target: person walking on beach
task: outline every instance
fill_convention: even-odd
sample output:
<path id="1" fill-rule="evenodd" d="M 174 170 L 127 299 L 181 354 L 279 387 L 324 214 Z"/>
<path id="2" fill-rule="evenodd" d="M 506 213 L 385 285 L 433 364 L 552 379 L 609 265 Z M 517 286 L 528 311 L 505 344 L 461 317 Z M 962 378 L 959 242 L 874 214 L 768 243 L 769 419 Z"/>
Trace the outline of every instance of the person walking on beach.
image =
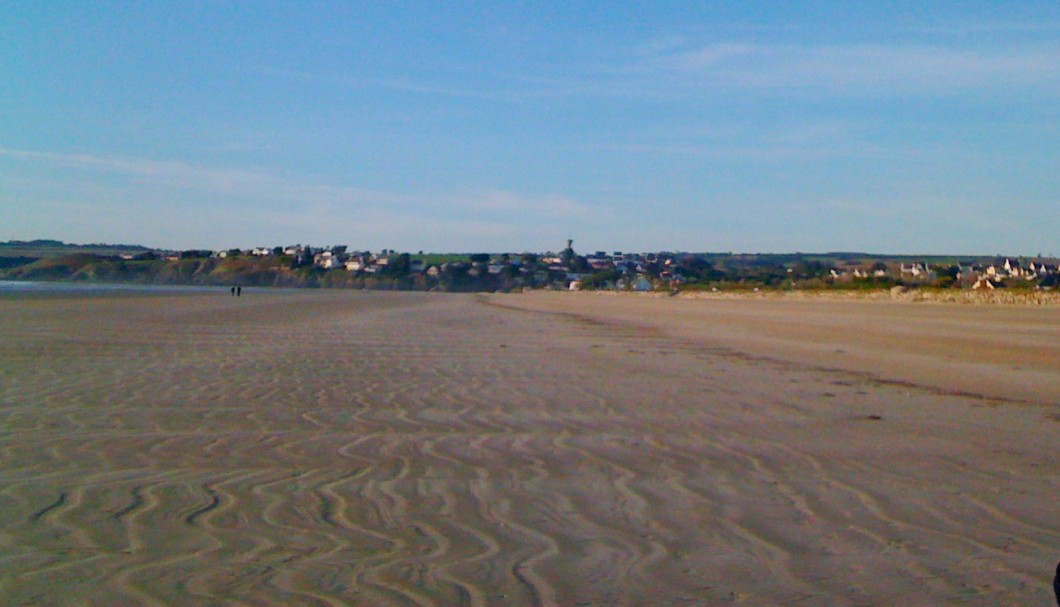
<path id="1" fill-rule="evenodd" d="M 1053 588 L 1056 599 L 1058 606 L 1060 606 L 1060 563 L 1058 563 L 1055 576 L 1053 582 Z"/>
<path id="2" fill-rule="evenodd" d="M 241 296 L 241 286 L 237 286 L 236 289 L 236 296 L 239 297 Z"/>
<path id="3" fill-rule="evenodd" d="M 233 286 L 231 288 L 231 295 L 234 296 L 236 295 L 236 288 L 237 287 Z"/>

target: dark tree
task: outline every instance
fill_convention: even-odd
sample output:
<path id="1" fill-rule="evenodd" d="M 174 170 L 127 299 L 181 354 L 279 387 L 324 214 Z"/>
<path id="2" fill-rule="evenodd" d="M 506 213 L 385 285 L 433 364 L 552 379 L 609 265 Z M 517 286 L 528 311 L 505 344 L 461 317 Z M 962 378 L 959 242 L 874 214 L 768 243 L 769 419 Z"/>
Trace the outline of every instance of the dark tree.
<path id="1" fill-rule="evenodd" d="M 380 273 L 382 276 L 390 278 L 403 278 L 409 275 L 411 264 L 411 256 L 407 253 L 403 253 L 395 257 L 391 257 L 388 264 L 383 267 Z"/>

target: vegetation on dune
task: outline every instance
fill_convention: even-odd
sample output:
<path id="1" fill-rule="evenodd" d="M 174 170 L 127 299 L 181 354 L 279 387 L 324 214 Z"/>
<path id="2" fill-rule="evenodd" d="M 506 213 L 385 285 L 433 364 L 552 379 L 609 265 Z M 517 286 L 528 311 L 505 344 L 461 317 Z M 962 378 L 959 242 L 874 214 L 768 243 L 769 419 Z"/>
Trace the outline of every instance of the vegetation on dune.
<path id="1" fill-rule="evenodd" d="M 9 257 L 0 257 L 0 270 L 7 268 L 12 268 L 26 265 L 38 260 L 40 258 L 28 256 L 11 256 Z"/>

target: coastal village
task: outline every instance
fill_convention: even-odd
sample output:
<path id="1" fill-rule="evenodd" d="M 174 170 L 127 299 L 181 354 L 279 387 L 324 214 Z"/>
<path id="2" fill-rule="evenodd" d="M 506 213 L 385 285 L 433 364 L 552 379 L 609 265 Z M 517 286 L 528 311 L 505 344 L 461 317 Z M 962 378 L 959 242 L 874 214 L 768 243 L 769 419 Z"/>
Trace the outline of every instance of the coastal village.
<path id="1" fill-rule="evenodd" d="M 1057 259 L 1051 257 L 891 256 L 859 253 L 767 254 L 595 251 L 584 254 L 576 252 L 570 239 L 559 252 L 448 254 L 353 250 L 346 246 L 316 247 L 302 244 L 244 249 L 167 251 L 135 245 L 70 245 L 57 241 L 0 242 L 0 279 L 294 287 L 347 288 L 471 292 L 513 291 L 525 289 L 647 291 L 816 290 L 923 288 L 955 290 L 1021 290 L 1056 291 L 1060 282 Z"/>
<path id="2" fill-rule="evenodd" d="M 1054 289 L 1060 277 L 1060 266 L 1054 261 L 1006 257 L 950 263 L 865 261 L 853 259 L 829 263 L 802 260 L 784 263 L 769 256 L 749 255 L 678 253 L 665 251 L 636 253 L 597 251 L 584 255 L 576 254 L 571 240 L 560 253 L 472 254 L 456 259 L 430 261 L 431 257 L 462 257 L 418 255 L 385 250 L 375 253 L 368 251 L 350 251 L 344 246 L 314 248 L 302 245 L 213 252 L 213 256 L 287 257 L 322 271 L 343 271 L 359 276 L 422 276 L 429 282 L 460 274 L 471 279 L 491 279 L 503 289 L 522 288 L 561 290 L 601 289 L 642 291 L 665 290 L 700 285 L 718 289 L 742 284 L 784 288 L 879 286 L 928 286 L 990 290 L 1015 287 Z"/>

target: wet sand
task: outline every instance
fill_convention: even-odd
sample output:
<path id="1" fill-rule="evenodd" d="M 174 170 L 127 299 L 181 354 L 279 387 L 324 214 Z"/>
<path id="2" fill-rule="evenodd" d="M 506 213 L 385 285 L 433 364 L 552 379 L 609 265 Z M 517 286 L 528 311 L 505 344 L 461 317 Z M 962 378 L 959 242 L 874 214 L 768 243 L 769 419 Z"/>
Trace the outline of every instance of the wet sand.
<path id="1" fill-rule="evenodd" d="M 1013 605 L 1050 604 L 1050 580 L 1060 551 L 1057 374 L 1056 319 L 1006 309 L 996 320 L 1013 323 L 1003 338 L 964 326 L 978 317 L 856 304 L 848 308 L 739 306 L 721 314 L 668 299 L 329 292 L 247 293 L 237 299 L 224 294 L 3 295 L 0 307 L 0 605 Z M 971 382 L 951 377 L 954 368 L 1038 380 L 1036 389 L 1011 379 Z M 890 328 L 856 339 L 835 324 Z"/>

